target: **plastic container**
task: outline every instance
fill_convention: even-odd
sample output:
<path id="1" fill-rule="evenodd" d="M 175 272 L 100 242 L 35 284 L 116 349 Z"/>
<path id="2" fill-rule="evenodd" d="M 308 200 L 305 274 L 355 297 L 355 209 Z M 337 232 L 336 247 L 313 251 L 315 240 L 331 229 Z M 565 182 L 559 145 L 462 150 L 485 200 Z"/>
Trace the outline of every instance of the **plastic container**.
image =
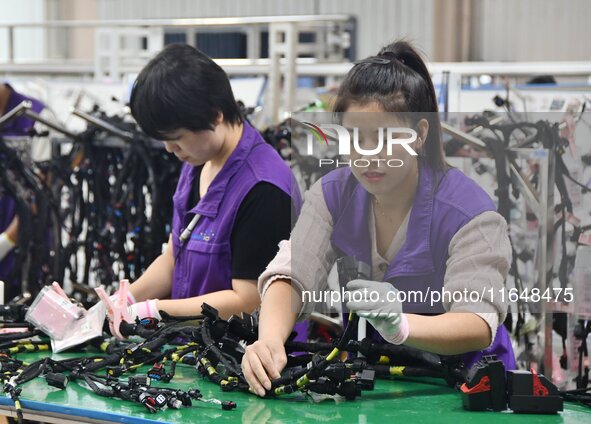
<path id="1" fill-rule="evenodd" d="M 84 310 L 64 298 L 56 292 L 50 287 L 46 286 L 40 292 L 32 304 L 25 316 L 25 320 L 29 322 L 39 329 L 47 334 L 54 339 L 61 339 L 72 325 L 76 321 L 84 316 Z"/>

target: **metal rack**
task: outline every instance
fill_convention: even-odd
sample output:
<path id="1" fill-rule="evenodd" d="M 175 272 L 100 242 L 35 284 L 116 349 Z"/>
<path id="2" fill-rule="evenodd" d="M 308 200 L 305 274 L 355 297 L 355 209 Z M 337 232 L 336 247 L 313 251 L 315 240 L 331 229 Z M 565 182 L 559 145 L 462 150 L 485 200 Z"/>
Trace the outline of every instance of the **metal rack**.
<path id="1" fill-rule="evenodd" d="M 297 15 L 289 16 L 244 17 L 180 19 L 115 20 L 93 21 L 50 21 L 42 23 L 26 23 L 0 24 L 0 28 L 7 31 L 8 61 L 0 66 L 0 72 L 29 72 L 75 74 L 92 74 L 96 80 L 121 81 L 127 74 L 139 72 L 150 57 L 163 48 L 165 32 L 175 29 L 184 31 L 189 44 L 195 44 L 197 30 L 205 29 L 236 28 L 244 31 L 247 36 L 247 59 L 227 59 L 218 61 L 229 73 L 254 74 L 263 74 L 268 76 L 270 88 L 265 111 L 268 121 L 277 123 L 280 119 L 280 111 L 290 111 L 294 109 L 294 99 L 299 66 L 303 64 L 344 63 L 344 50 L 350 46 L 349 32 L 353 21 L 349 15 Z M 95 57 L 93 63 L 77 61 L 71 63 L 66 59 L 51 60 L 28 64 L 15 61 L 14 42 L 16 29 L 59 29 L 95 28 Z M 269 34 L 269 59 L 260 59 L 261 45 L 260 30 L 267 27 Z M 304 32 L 314 32 L 315 40 L 312 44 L 299 41 L 299 33 Z M 280 95 L 282 85 L 286 96 Z M 299 58 L 302 53 L 311 57 Z"/>
<path id="2" fill-rule="evenodd" d="M 535 267 L 539 273 L 534 278 L 534 287 L 538 288 L 543 293 L 547 288 L 552 286 L 554 255 L 553 249 L 554 235 L 553 231 L 554 223 L 554 192 L 555 170 L 555 155 L 552 150 L 540 148 L 510 148 L 509 151 L 514 154 L 515 158 L 508 157 L 511 178 L 515 181 L 519 191 L 538 218 L 538 237 Z M 552 374 L 552 317 L 547 315 L 553 312 L 564 310 L 563 304 L 554 302 L 548 303 L 539 302 L 533 312 L 544 330 L 544 373 L 550 378 Z M 446 133 L 479 151 L 489 153 L 483 141 L 448 124 L 442 122 L 442 130 Z M 516 160 L 534 160 L 539 166 L 539 176 L 538 189 L 534 188 L 520 171 Z"/>

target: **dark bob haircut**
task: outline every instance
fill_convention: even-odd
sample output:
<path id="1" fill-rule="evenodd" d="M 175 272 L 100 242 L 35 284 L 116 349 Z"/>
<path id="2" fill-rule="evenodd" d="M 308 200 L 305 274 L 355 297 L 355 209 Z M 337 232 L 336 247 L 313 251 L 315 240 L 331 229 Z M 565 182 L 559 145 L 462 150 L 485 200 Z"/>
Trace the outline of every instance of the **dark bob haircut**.
<path id="1" fill-rule="evenodd" d="M 130 101 L 131 113 L 144 132 L 155 139 L 165 140 L 168 133 L 182 128 L 193 131 L 212 130 L 219 111 L 223 114 L 224 123 L 237 124 L 242 122 L 240 111 L 235 99 L 226 73 L 209 57 L 195 48 L 185 44 L 172 44 L 163 49 L 142 69 L 133 86 Z"/>
<path id="2" fill-rule="evenodd" d="M 372 56 L 358 62 L 348 73 L 340 86 L 333 108 L 333 112 L 345 112 L 351 104 L 365 104 L 376 101 L 386 112 L 409 112 L 415 124 L 421 119 L 426 119 L 429 123 L 428 135 L 424 145 L 424 150 L 419 153 L 427 162 L 433 170 L 446 169 L 441 140 L 441 127 L 439 119 L 437 101 L 433 84 L 429 73 L 424 61 L 414 47 L 406 41 L 397 41 L 381 49 L 377 56 Z"/>

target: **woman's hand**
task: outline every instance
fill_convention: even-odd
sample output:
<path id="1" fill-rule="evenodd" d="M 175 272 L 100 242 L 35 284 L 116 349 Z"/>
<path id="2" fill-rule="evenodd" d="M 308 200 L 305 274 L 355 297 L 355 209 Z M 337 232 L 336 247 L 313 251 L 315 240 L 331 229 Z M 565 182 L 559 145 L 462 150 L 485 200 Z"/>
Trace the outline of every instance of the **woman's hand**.
<path id="1" fill-rule="evenodd" d="M 128 310 L 132 320 L 138 319 L 151 318 L 155 318 L 160 321 L 162 318 L 159 312 L 158 303 L 158 299 L 151 299 L 146 301 L 135 303 L 129 306 Z"/>
<path id="2" fill-rule="evenodd" d="M 347 288 L 350 292 L 350 299 L 346 304 L 347 308 L 352 311 L 357 313 L 360 317 L 366 318 L 385 340 L 393 344 L 403 344 L 409 336 L 409 326 L 406 316 L 402 312 L 402 305 L 398 299 L 398 291 L 389 283 L 364 280 L 359 279 L 350 281 L 347 285 Z"/>
<path id="3" fill-rule="evenodd" d="M 242 369 L 247 382 L 253 391 L 260 396 L 265 396 L 265 391 L 271 389 L 271 380 L 279 378 L 280 374 L 287 362 L 287 357 L 284 346 L 294 326 L 297 314 L 293 310 L 292 300 L 295 295 L 292 291 L 291 282 L 279 279 L 273 282 L 267 290 L 262 302 L 258 331 L 259 337 L 258 341 L 246 347 L 242 362 Z M 299 292 L 296 299 L 300 300 Z"/>
<path id="4" fill-rule="evenodd" d="M 279 378 L 280 374 L 287 362 L 287 358 L 283 342 L 280 338 L 273 338 L 268 340 L 262 339 L 246 347 L 242 362 L 242 367 L 245 378 L 252 390 L 261 397 L 265 396 L 265 391 L 271 389 L 271 380 Z"/>

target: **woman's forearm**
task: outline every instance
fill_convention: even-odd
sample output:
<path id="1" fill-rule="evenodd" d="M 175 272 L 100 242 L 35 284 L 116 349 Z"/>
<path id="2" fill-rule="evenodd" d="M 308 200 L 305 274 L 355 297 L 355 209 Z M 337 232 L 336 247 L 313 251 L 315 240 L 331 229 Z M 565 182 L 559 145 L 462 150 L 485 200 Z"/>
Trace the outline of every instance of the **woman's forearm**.
<path id="1" fill-rule="evenodd" d="M 277 280 L 270 285 L 266 292 L 262 302 L 259 323 L 259 340 L 280 340 L 282 344 L 286 341 L 294 327 L 299 310 L 301 307 L 301 299 L 288 280 Z"/>
<path id="2" fill-rule="evenodd" d="M 229 290 L 223 290 L 185 299 L 167 299 L 159 300 L 157 304 L 158 310 L 164 311 L 173 316 L 192 316 L 202 314 L 202 305 L 205 303 L 217 309 L 221 318 L 227 319 L 233 315 L 240 315 L 241 312 L 252 313 L 260 304 L 260 299 L 257 291 L 255 282 L 247 280 L 233 280 L 233 289 Z"/>
<path id="3" fill-rule="evenodd" d="M 170 238 L 165 252 L 155 259 L 152 263 L 146 270 L 141 277 L 136 280 L 130 287 L 130 291 L 137 302 L 143 301 L 149 299 L 158 299 L 170 297 L 174 267 L 174 262 L 172 242 Z"/>
<path id="4" fill-rule="evenodd" d="M 489 326 L 481 317 L 473 313 L 448 312 L 437 316 L 426 316 L 411 314 L 406 314 L 410 328 L 408 340 L 404 343 L 408 346 L 439 354 L 450 355 L 482 350 L 489 346 L 492 340 Z"/>

